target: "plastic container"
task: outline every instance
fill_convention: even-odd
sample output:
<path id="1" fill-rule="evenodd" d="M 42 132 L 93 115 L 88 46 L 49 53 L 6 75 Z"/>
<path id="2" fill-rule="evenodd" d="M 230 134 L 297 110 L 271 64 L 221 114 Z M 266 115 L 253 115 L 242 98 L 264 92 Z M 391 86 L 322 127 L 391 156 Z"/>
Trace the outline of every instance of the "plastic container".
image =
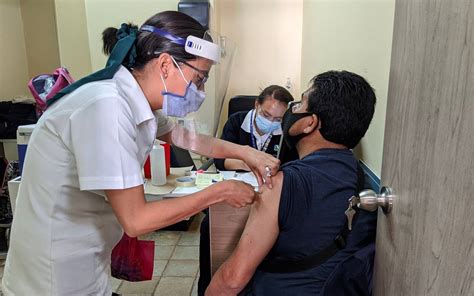
<path id="1" fill-rule="evenodd" d="M 171 149 L 170 144 L 166 143 L 167 142 L 160 141 L 160 145 L 164 147 L 165 155 L 166 172 L 166 176 L 170 175 L 170 153 Z M 144 174 L 146 179 L 151 179 L 151 171 L 150 156 L 149 154 L 144 164 Z"/>
<path id="2" fill-rule="evenodd" d="M 32 133 L 36 125 L 37 124 L 32 124 L 30 125 L 26 125 L 18 126 L 17 133 L 17 147 L 18 151 L 19 163 L 20 175 L 22 172 L 22 170 L 27 149 L 27 146 Z"/>
<path id="3" fill-rule="evenodd" d="M 156 186 L 165 185 L 167 181 L 166 178 L 166 169 L 165 150 L 163 146 L 158 143 L 160 142 L 155 142 L 154 146 L 150 153 L 151 176 L 151 183 Z"/>

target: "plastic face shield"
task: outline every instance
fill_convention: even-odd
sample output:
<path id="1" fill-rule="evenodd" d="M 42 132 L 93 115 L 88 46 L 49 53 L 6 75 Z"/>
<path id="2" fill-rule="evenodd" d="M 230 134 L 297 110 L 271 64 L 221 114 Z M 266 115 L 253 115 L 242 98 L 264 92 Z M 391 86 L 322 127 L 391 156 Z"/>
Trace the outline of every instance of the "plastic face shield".
<path id="1" fill-rule="evenodd" d="M 219 44 L 212 42 L 212 36 L 211 37 L 207 31 L 202 39 L 195 36 L 190 35 L 185 39 L 174 35 L 164 30 L 151 26 L 147 25 L 143 25 L 140 29 L 142 31 L 150 32 L 162 37 L 166 38 L 172 42 L 179 45 L 183 46 L 186 52 L 193 55 L 211 60 L 215 63 L 219 63 L 221 55 L 221 50 Z M 210 36 L 211 38 L 205 38 Z"/>
<path id="2" fill-rule="evenodd" d="M 205 38 L 208 39 L 212 34 L 213 43 L 218 44 L 220 49 L 220 55 L 219 62 L 214 64 L 209 74 L 209 78 L 205 85 L 206 98 L 198 111 L 187 115 L 183 118 L 174 118 L 177 123 L 172 135 L 173 143 L 176 145 L 199 154 L 209 156 L 216 141 L 213 137 L 217 136 L 217 132 L 230 78 L 232 65 L 236 48 L 235 43 L 227 38 L 211 32 L 207 32 Z"/>
<path id="3" fill-rule="evenodd" d="M 201 39 L 195 36 L 189 36 L 185 39 L 174 35 L 168 32 L 152 26 L 143 25 L 140 30 L 153 33 L 159 36 L 167 39 L 176 44 L 184 46 L 185 51 L 193 55 L 211 60 L 213 63 L 209 76 L 205 85 L 206 98 L 198 111 L 190 114 L 182 118 L 171 118 L 176 124 L 172 134 L 173 143 L 178 146 L 204 155 L 208 155 L 208 150 L 212 148 L 212 140 L 210 136 L 215 136 L 218 128 L 221 113 L 228 85 L 236 47 L 234 42 L 223 36 L 211 31 L 207 31 Z"/>

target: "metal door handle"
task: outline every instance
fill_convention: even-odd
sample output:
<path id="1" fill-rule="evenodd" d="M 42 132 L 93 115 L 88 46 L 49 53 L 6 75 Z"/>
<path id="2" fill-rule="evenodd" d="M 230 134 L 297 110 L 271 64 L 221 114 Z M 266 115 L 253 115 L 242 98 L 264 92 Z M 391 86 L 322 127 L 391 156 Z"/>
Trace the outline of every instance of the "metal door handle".
<path id="1" fill-rule="evenodd" d="M 396 197 L 393 192 L 393 190 L 389 187 L 385 186 L 381 188 L 380 194 L 375 193 L 373 190 L 368 189 L 364 190 L 359 193 L 359 199 L 357 205 L 358 208 L 372 212 L 377 210 L 379 206 L 380 206 L 385 214 L 389 214 L 391 212 L 393 203 L 393 198 Z"/>

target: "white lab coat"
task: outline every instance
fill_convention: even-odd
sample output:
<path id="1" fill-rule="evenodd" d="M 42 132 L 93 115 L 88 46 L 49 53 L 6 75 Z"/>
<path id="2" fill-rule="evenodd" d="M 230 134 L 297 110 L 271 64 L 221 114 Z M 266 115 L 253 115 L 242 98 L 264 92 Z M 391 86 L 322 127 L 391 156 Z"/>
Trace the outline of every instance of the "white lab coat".
<path id="1" fill-rule="evenodd" d="M 172 126 L 164 117 L 153 113 L 138 83 L 126 68 L 122 67 L 112 79 L 86 84 L 57 102 L 41 117 L 31 137 L 28 147 L 12 230 L 10 245 L 3 280 L 3 290 L 6 295 L 112 295 L 109 283 L 111 250 L 120 239 L 123 231 L 105 197 L 104 190 L 130 188 L 143 184 L 142 166 L 156 136 L 171 132 Z"/>

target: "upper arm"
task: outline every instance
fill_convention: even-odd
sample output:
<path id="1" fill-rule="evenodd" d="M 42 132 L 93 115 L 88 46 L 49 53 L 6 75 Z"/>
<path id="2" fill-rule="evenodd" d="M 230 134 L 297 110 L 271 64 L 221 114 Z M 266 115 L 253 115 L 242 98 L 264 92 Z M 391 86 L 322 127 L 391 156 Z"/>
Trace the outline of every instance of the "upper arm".
<path id="1" fill-rule="evenodd" d="M 164 116 L 161 111 L 162 110 L 158 110 L 154 112 L 157 122 L 157 131 L 156 138 L 157 138 L 161 140 L 170 144 L 172 144 L 172 131 L 175 126 L 173 122 L 170 121 L 168 117 Z"/>
<path id="2" fill-rule="evenodd" d="M 163 135 L 156 137 L 160 140 L 170 144 L 173 144 L 172 139 L 172 133 L 170 130 L 170 132 Z"/>
<path id="3" fill-rule="evenodd" d="M 166 141 L 171 139 L 170 134 L 171 136 L 171 132 L 175 126 L 173 122 L 169 120 L 169 118 L 163 115 L 160 109 L 154 112 L 154 113 L 156 117 L 157 125 L 157 132 L 156 137 L 160 139 L 169 143 L 172 143 L 170 142 Z"/>
<path id="4" fill-rule="evenodd" d="M 144 206 L 146 202 L 144 196 L 144 189 L 142 185 L 134 187 L 125 189 L 113 190 L 105 190 L 105 193 L 114 212 L 119 222 L 122 226 L 127 234 L 132 237 L 136 236 L 136 230 L 133 226 L 137 214 L 141 212 L 142 207 Z"/>
<path id="5" fill-rule="evenodd" d="M 279 233 L 278 218 L 278 214 L 281 190 L 283 181 L 283 173 L 280 172 L 272 178 L 273 182 L 273 188 L 264 187 L 261 194 L 251 208 L 249 217 L 238 245 L 229 259 L 227 268 L 231 269 L 237 278 L 241 278 L 243 282 L 247 283 L 250 279 L 259 265 L 274 245 Z"/>

